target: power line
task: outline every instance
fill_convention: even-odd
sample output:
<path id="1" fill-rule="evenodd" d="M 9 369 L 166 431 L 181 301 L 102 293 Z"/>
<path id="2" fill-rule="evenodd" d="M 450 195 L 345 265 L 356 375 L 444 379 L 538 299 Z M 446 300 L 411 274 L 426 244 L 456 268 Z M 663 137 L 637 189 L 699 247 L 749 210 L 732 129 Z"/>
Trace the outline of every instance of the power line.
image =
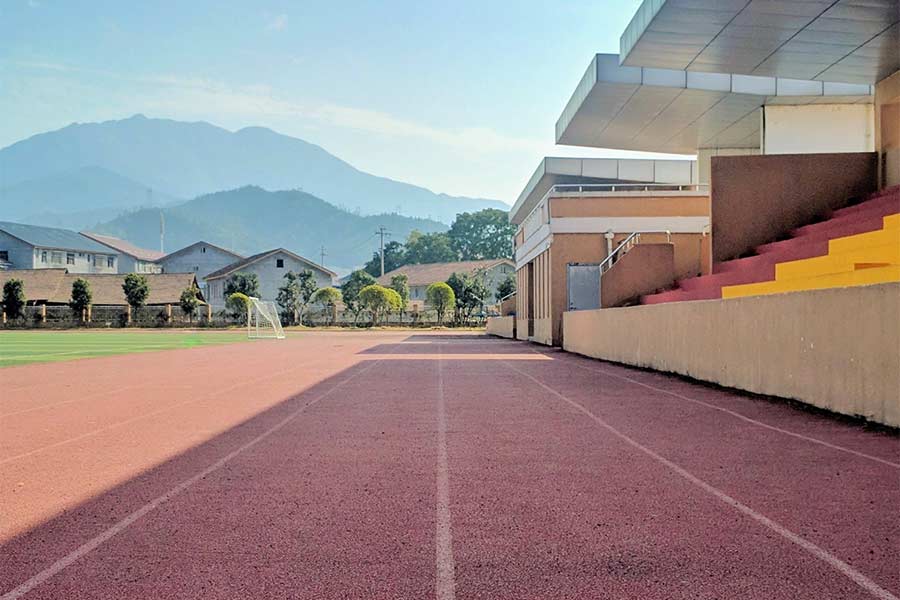
<path id="1" fill-rule="evenodd" d="M 385 272 L 384 261 L 384 240 L 385 236 L 390 237 L 391 233 L 386 230 L 382 225 L 375 233 L 375 234 L 380 236 L 380 266 L 381 276 L 383 276 Z"/>

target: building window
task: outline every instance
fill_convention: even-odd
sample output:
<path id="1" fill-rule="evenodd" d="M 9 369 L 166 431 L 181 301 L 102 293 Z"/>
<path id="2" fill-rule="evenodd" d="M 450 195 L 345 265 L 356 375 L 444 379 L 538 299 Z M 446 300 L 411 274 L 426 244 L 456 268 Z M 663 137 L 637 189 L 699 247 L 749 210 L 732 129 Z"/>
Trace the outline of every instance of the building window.
<path id="1" fill-rule="evenodd" d="M 206 247 L 201 247 L 201 253 L 206 253 Z"/>
<path id="2" fill-rule="evenodd" d="M 112 256 L 108 256 L 107 259 L 107 267 L 110 268 L 114 268 L 115 266 L 115 258 Z"/>
<path id="3" fill-rule="evenodd" d="M 57 264 L 61 264 L 62 262 L 62 253 L 60 252 L 52 252 L 51 257 L 51 259 L 52 263 Z"/>
<path id="4" fill-rule="evenodd" d="M 66 264 L 69 265 L 74 265 L 75 263 L 75 253 L 67 253 L 66 256 Z"/>
<path id="5" fill-rule="evenodd" d="M 9 260 L 8 255 L 8 251 L 4 250 L 3 250 L 1 251 L 0 252 L 0 260 L 4 261 L 8 261 Z"/>
<path id="6" fill-rule="evenodd" d="M 41 262 L 43 263 L 47 263 L 48 261 L 48 255 L 47 251 L 41 251 Z"/>
<path id="7" fill-rule="evenodd" d="M 193 269 L 194 272 L 198 272 L 199 270 L 199 266 L 194 266 Z"/>
<path id="8" fill-rule="evenodd" d="M 276 259 L 276 267 L 279 268 L 283 268 L 284 266 L 284 260 L 282 259 Z"/>

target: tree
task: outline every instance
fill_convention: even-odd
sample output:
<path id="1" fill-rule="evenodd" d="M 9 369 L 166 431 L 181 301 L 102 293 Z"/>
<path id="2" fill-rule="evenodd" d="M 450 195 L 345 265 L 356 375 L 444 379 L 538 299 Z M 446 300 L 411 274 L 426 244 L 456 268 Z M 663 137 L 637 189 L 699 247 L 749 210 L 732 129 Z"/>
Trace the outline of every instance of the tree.
<path id="1" fill-rule="evenodd" d="M 299 320 L 302 321 L 303 316 L 307 307 L 316 291 L 318 286 L 313 273 L 308 269 L 300 272 L 297 277 L 300 294 L 299 298 L 300 302 L 300 309 Z"/>
<path id="2" fill-rule="evenodd" d="M 367 286 L 374 284 L 376 281 L 374 277 L 364 270 L 357 270 L 352 273 L 342 287 L 341 290 L 345 306 L 354 314 L 354 322 L 358 321 L 362 308 L 358 300 L 358 296 L 361 290 Z"/>
<path id="3" fill-rule="evenodd" d="M 2 304 L 7 317 L 11 319 L 16 319 L 23 316 L 23 310 L 27 302 L 24 290 L 24 283 L 19 279 L 11 279 L 4 283 L 3 289 Z"/>
<path id="4" fill-rule="evenodd" d="M 447 309 L 454 306 L 456 301 L 453 289 L 446 282 L 437 282 L 429 285 L 426 289 L 426 302 L 437 312 L 438 324 L 442 325 Z"/>
<path id="5" fill-rule="evenodd" d="M 365 287 L 359 292 L 358 301 L 364 310 L 368 311 L 371 316 L 373 326 L 377 325 L 382 314 L 390 309 L 392 303 L 391 292 L 399 298 L 396 292 L 377 284 L 373 284 Z"/>
<path id="6" fill-rule="evenodd" d="M 196 287 L 192 285 L 182 291 L 179 302 L 181 308 L 183 313 L 188 316 L 190 322 L 191 322 L 199 304 L 198 291 Z"/>
<path id="7" fill-rule="evenodd" d="M 246 295 L 236 291 L 228 296 L 226 302 L 226 307 L 234 318 L 240 323 L 245 323 L 246 321 L 251 304 L 250 298 Z"/>
<path id="8" fill-rule="evenodd" d="M 495 294 L 496 301 L 499 301 L 511 295 L 516 292 L 516 282 L 515 278 L 512 274 L 508 274 L 505 279 L 498 284 Z"/>
<path id="9" fill-rule="evenodd" d="M 507 258 L 512 258 L 512 240 L 515 233 L 515 227 L 509 222 L 507 212 L 497 209 L 486 209 L 472 213 L 462 213 L 457 216 L 448 233 L 453 249 L 459 254 L 459 260 L 475 260 Z"/>
<path id="10" fill-rule="evenodd" d="M 454 312 L 454 319 L 457 324 L 468 324 L 474 311 L 483 305 L 487 291 L 484 281 L 484 271 L 472 274 L 462 273 L 454 273 L 448 278 L 447 283 L 454 292 L 455 297 Z"/>
<path id="11" fill-rule="evenodd" d="M 342 295 L 340 291 L 333 287 L 324 287 L 317 289 L 312 298 L 312 301 L 322 306 L 323 310 L 328 316 L 328 321 L 333 325 L 336 315 L 336 309 L 337 303 L 341 301 Z"/>
<path id="12" fill-rule="evenodd" d="M 296 324 L 299 319 L 299 314 L 301 310 L 301 290 L 298 277 L 295 273 L 289 271 L 283 275 L 285 282 L 278 289 L 276 301 L 282 309 L 283 314 L 289 324 Z"/>
<path id="13" fill-rule="evenodd" d="M 135 273 L 128 273 L 125 277 L 122 287 L 128 304 L 134 309 L 144 306 L 149 295 L 149 286 L 145 276 Z"/>
<path id="14" fill-rule="evenodd" d="M 405 264 L 422 264 L 442 262 L 450 262 L 458 260 L 457 254 L 453 249 L 450 238 L 446 232 L 438 232 L 425 234 L 414 230 L 408 236 L 406 246 Z"/>
<path id="15" fill-rule="evenodd" d="M 401 273 L 391 277 L 390 289 L 391 289 L 397 292 L 400 298 L 400 306 L 398 310 L 402 313 L 407 310 L 410 293 L 410 289 L 408 283 L 408 275 Z"/>
<path id="16" fill-rule="evenodd" d="M 238 272 L 229 277 L 225 284 L 224 292 L 226 297 L 236 293 L 240 293 L 248 297 L 259 297 L 259 283 L 257 275 L 253 273 Z"/>
<path id="17" fill-rule="evenodd" d="M 384 288 L 387 296 L 387 302 L 386 313 L 389 313 L 393 311 L 402 311 L 403 303 L 401 295 L 395 290 L 391 288 Z"/>
<path id="18" fill-rule="evenodd" d="M 402 243 L 396 241 L 392 241 L 384 245 L 384 266 L 385 272 L 391 271 L 405 264 L 405 249 Z M 377 277 L 381 275 L 381 256 L 379 251 L 375 251 L 371 260 L 364 265 L 363 269 L 373 277 Z"/>
<path id="19" fill-rule="evenodd" d="M 70 300 L 69 304 L 73 312 L 80 317 L 92 302 L 92 293 L 89 282 L 82 278 L 78 278 L 73 282 L 71 292 Z"/>

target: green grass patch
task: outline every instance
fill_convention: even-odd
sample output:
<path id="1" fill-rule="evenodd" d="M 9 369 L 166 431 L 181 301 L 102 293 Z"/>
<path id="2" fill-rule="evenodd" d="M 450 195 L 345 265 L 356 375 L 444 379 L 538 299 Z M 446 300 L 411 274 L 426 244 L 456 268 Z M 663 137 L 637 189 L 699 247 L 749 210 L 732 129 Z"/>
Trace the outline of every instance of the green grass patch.
<path id="1" fill-rule="evenodd" d="M 12 331 L 0 332 L 0 367 L 20 365 L 41 362 L 54 362 L 94 357 L 172 349 L 225 344 L 248 340 L 244 332 L 169 331 L 162 332 L 148 331 L 100 331 Z"/>

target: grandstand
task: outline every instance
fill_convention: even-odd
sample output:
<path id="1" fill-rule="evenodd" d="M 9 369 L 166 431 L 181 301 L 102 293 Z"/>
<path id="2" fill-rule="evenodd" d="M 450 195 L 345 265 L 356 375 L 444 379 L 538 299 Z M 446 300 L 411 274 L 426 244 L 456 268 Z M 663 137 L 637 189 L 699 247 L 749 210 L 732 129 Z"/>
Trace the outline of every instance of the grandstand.
<path id="1" fill-rule="evenodd" d="M 596 54 L 556 123 L 556 142 L 565 145 L 696 155 L 695 163 L 672 161 L 616 161 L 616 168 L 585 159 L 544 159 L 509 214 L 519 228 L 515 237 L 517 280 L 516 315 L 490 324 L 491 331 L 602 358 L 684 374 L 755 392 L 787 397 L 896 426 L 900 425 L 900 21 L 895 2 L 860 4 L 846 1 L 816 5 L 803 1 L 730 3 L 645 0 L 621 38 L 621 54 Z M 822 327 L 822 314 L 840 314 L 839 323 Z M 740 335 L 733 333 L 748 318 L 754 327 Z M 772 363 L 765 347 L 780 358 Z"/>

